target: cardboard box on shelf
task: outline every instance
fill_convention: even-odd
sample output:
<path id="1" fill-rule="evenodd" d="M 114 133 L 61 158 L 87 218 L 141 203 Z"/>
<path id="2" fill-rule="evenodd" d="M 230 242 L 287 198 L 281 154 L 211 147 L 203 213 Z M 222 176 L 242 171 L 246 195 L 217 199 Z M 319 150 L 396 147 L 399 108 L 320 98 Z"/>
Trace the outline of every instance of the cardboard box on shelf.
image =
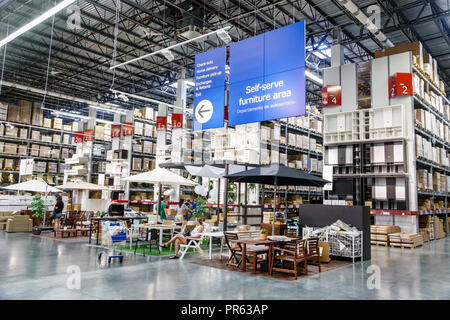
<path id="1" fill-rule="evenodd" d="M 20 118 L 20 107 L 16 105 L 13 105 L 9 104 L 8 107 L 8 113 L 7 120 L 11 122 L 21 123 Z"/>
<path id="2" fill-rule="evenodd" d="M 41 135 L 41 141 L 43 142 L 52 143 L 53 139 L 52 135 Z"/>
<path id="3" fill-rule="evenodd" d="M 33 103 L 29 101 L 24 100 L 20 100 L 19 99 L 18 104 L 20 108 L 20 123 L 29 124 L 31 124 L 31 120 L 33 108 Z"/>
<path id="4" fill-rule="evenodd" d="M 50 128 L 52 128 L 52 119 L 48 118 L 43 118 L 43 127 Z"/>
<path id="5" fill-rule="evenodd" d="M 5 121 L 7 120 L 8 114 L 8 103 L 0 101 L 0 120 Z"/>
<path id="6" fill-rule="evenodd" d="M 28 137 L 28 129 L 26 128 L 21 128 L 19 131 L 19 138 L 22 139 L 27 139 Z"/>
<path id="7" fill-rule="evenodd" d="M 62 130 L 63 122 L 64 121 L 60 118 L 53 118 L 52 121 L 52 127 L 53 129 Z"/>
<path id="8" fill-rule="evenodd" d="M 42 126 L 43 124 L 43 113 L 42 104 L 40 103 L 34 102 L 33 105 L 33 110 L 31 120 L 31 124 L 37 126 Z"/>
<path id="9" fill-rule="evenodd" d="M 388 56 L 405 52 L 412 51 L 412 55 L 416 56 L 416 58 L 419 62 L 420 66 L 423 62 L 423 47 L 421 43 L 422 42 L 416 41 L 418 42 L 413 42 L 402 44 L 384 49 L 378 50 L 375 53 L 375 58 L 379 58 L 381 57 Z"/>
<path id="10" fill-rule="evenodd" d="M 13 126 L 5 126 L 5 130 L 4 134 L 6 137 L 17 138 L 18 136 L 19 129 L 17 127 Z"/>
<path id="11" fill-rule="evenodd" d="M 17 154 L 17 144 L 11 143 L 5 143 L 4 146 L 4 153 L 9 154 Z"/>
<path id="12" fill-rule="evenodd" d="M 15 160 L 13 159 L 4 159 L 4 162 L 3 169 L 8 170 L 15 170 Z"/>
<path id="13" fill-rule="evenodd" d="M 61 143 L 61 135 L 57 134 L 53 134 L 52 137 L 52 143 L 58 144 Z"/>
<path id="14" fill-rule="evenodd" d="M 32 130 L 31 133 L 31 140 L 38 141 L 42 140 L 41 139 L 41 136 L 40 131 L 36 130 Z"/>
<path id="15" fill-rule="evenodd" d="M 27 146 L 25 145 L 18 145 L 17 152 L 18 155 L 21 155 L 26 156 L 27 154 Z"/>
<path id="16" fill-rule="evenodd" d="M 96 125 L 95 127 L 95 131 L 94 136 L 95 134 L 95 139 L 100 140 L 104 140 L 105 130 L 104 126 L 102 125 Z"/>
<path id="17" fill-rule="evenodd" d="M 137 171 L 141 171 L 142 169 L 142 159 L 140 158 L 134 157 L 132 160 L 132 170 Z"/>

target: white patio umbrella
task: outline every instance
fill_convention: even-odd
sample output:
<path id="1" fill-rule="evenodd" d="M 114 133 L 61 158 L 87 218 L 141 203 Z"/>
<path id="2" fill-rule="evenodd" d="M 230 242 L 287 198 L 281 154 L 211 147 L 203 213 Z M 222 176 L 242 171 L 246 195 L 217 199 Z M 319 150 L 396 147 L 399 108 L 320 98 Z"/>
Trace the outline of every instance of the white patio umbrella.
<path id="1" fill-rule="evenodd" d="M 161 208 L 161 201 L 162 185 L 176 185 L 193 186 L 197 185 L 197 183 L 176 174 L 166 169 L 160 168 L 153 169 L 154 170 L 139 174 L 127 177 L 123 180 L 130 182 L 146 183 L 159 185 L 158 210 Z"/>
<path id="2" fill-rule="evenodd" d="M 82 181 L 77 181 L 75 182 L 69 182 L 65 184 L 57 186 L 59 188 L 65 190 L 80 190 L 99 191 L 106 190 L 110 189 L 108 187 L 95 184 Z"/>
<path id="3" fill-rule="evenodd" d="M 4 189 L 17 191 L 24 191 L 40 193 L 57 193 L 64 192 L 61 190 L 51 186 L 44 182 L 37 180 L 30 180 L 28 181 L 12 185 L 5 187 L 4 188 Z"/>

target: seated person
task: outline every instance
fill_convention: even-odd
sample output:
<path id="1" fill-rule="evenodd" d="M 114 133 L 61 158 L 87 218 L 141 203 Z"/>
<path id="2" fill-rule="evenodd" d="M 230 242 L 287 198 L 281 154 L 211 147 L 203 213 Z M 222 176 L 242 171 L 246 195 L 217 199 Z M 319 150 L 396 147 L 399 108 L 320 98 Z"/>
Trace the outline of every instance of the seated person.
<path id="1" fill-rule="evenodd" d="M 161 247 L 166 248 L 172 243 L 175 242 L 175 255 L 170 257 L 170 259 L 175 259 L 179 258 L 178 255 L 180 244 L 187 244 L 188 239 L 196 239 L 201 237 L 200 233 L 204 232 L 203 222 L 201 218 L 196 218 L 195 223 L 196 225 L 194 229 L 187 234 L 185 233 L 184 235 L 180 234 L 175 235 L 172 239 L 165 243 L 160 245 Z"/>

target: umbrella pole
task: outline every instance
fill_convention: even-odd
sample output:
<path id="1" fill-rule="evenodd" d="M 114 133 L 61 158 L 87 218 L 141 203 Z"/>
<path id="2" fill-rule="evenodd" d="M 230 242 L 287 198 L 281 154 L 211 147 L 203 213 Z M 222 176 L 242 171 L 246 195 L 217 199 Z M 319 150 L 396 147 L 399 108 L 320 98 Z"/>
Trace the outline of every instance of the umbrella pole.
<path id="1" fill-rule="evenodd" d="M 218 186 L 217 191 L 218 189 L 217 196 L 217 223 L 219 223 L 220 209 L 220 183 L 221 181 L 219 177 L 218 180 Z"/>
<path id="2" fill-rule="evenodd" d="M 159 187 L 158 203 L 157 215 L 160 216 L 161 208 L 161 198 L 162 194 L 161 196 L 162 190 L 162 185 L 160 182 Z"/>
<path id="3" fill-rule="evenodd" d="M 272 230 L 272 236 L 274 235 L 275 225 L 276 206 L 277 192 L 277 177 L 275 177 L 274 190 L 274 207 L 273 211 L 274 211 L 273 215 Z"/>

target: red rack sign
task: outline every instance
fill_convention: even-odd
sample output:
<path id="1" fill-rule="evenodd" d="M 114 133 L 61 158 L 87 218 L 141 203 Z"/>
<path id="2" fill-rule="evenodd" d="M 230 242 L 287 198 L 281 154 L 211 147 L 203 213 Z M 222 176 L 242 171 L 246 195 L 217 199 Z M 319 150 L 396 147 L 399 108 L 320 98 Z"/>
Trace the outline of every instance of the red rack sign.
<path id="1" fill-rule="evenodd" d="M 172 116 L 172 129 L 183 128 L 183 114 L 177 113 L 173 113 Z"/>
<path id="2" fill-rule="evenodd" d="M 123 123 L 123 128 L 122 132 L 123 136 L 132 136 L 133 134 L 133 123 L 128 122 L 124 122 L 126 123 Z"/>
<path id="3" fill-rule="evenodd" d="M 115 124 L 111 125 L 111 138 L 116 138 L 121 136 L 121 125 L 120 125 Z"/>
<path id="4" fill-rule="evenodd" d="M 395 73 L 395 74 L 389 77 L 389 97 L 392 98 L 398 95 L 409 95 L 409 96 L 413 95 L 413 87 L 412 74 L 410 73 Z"/>
<path id="5" fill-rule="evenodd" d="M 322 90 L 322 103 L 323 107 L 335 105 L 342 105 L 342 87 L 339 85 L 328 85 L 330 86 L 325 86 Z"/>
<path id="6" fill-rule="evenodd" d="M 159 131 L 166 131 L 167 129 L 167 116 L 159 116 L 157 117 L 156 130 Z"/>
<path id="7" fill-rule="evenodd" d="M 76 143 L 82 143 L 83 141 L 83 132 L 81 131 L 77 131 L 75 132 L 74 141 Z"/>
<path id="8" fill-rule="evenodd" d="M 84 141 L 87 142 L 89 141 L 93 141 L 94 137 L 94 130 L 92 129 L 87 129 L 85 130 L 84 131 Z"/>

